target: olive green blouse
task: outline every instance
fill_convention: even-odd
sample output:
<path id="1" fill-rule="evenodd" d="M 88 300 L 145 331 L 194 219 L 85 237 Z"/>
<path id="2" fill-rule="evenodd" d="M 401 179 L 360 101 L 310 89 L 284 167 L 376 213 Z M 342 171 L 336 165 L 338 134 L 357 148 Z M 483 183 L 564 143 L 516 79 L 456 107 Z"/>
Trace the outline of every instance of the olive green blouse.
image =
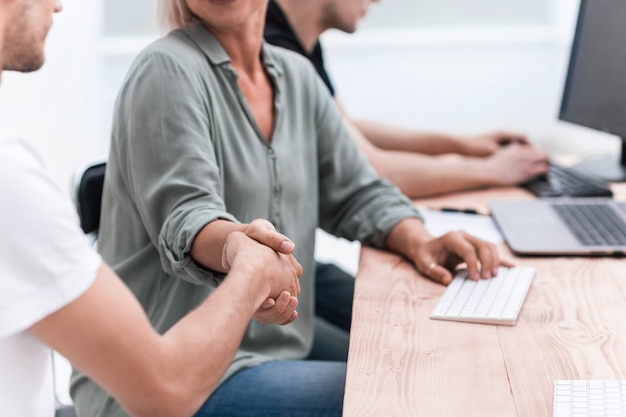
<path id="1" fill-rule="evenodd" d="M 314 310 L 314 253 L 315 231 L 318 226 L 332 234 L 382 248 L 390 228 L 405 217 L 420 217 L 409 200 L 390 184 L 379 178 L 358 149 L 344 126 L 341 115 L 309 62 L 293 52 L 263 44 L 261 59 L 274 87 L 275 124 L 271 141 L 262 136 L 237 82 L 237 75 L 220 43 L 203 27 L 198 25 L 172 32 L 147 47 L 134 61 L 117 99 L 103 198 L 99 251 L 139 299 L 156 330 L 164 332 L 207 297 L 223 277 L 194 263 L 189 254 L 193 239 L 206 224 L 217 219 L 246 223 L 257 218 L 266 218 L 296 243 L 295 255 L 304 267 L 297 320 L 286 326 L 251 323 L 238 352 L 224 379 L 241 369 L 273 359 L 305 359 L 312 345 Z M 71 389 L 77 406 L 90 416 L 122 416 L 126 415 L 103 390 L 76 371 Z"/>

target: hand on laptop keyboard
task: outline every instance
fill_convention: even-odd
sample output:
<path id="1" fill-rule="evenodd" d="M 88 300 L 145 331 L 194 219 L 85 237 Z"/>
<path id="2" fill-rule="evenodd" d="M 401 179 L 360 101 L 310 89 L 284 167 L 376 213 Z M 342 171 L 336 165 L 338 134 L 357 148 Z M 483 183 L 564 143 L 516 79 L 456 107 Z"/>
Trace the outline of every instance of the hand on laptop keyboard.
<path id="1" fill-rule="evenodd" d="M 609 187 L 604 183 L 596 179 L 577 171 L 553 164 L 550 169 L 547 175 L 538 177 L 521 185 L 521 186 L 539 197 L 558 197 L 562 196 L 581 197 L 611 197 L 613 194 Z"/>

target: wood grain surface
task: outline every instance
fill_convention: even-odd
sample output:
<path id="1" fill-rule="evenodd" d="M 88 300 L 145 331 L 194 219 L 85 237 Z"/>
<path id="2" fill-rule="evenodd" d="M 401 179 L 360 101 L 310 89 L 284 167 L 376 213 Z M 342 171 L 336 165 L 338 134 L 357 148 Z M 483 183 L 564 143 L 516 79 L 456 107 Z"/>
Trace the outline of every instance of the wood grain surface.
<path id="1" fill-rule="evenodd" d="M 555 379 L 626 379 L 626 262 L 620 258 L 538 257 L 515 258 L 503 243 L 499 248 L 503 256 L 522 266 L 532 266 L 538 270 L 515 327 L 430 320 L 429 315 L 445 288 L 423 277 L 407 262 L 398 256 L 363 246 L 356 285 L 343 417 L 539 417 L 552 415 L 553 383 Z M 516 188 L 501 188 L 462 193 L 415 202 L 428 207 L 485 208 L 491 198 L 533 198 L 529 194 Z M 615 187 L 617 198 L 623 198 L 626 187 Z"/>

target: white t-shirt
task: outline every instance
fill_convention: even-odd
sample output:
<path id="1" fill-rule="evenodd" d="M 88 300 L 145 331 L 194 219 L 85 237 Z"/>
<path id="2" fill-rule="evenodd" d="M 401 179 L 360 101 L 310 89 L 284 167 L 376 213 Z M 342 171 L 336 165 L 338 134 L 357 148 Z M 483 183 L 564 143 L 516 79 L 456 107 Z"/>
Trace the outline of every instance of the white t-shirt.
<path id="1" fill-rule="evenodd" d="M 24 141 L 13 139 L 0 139 L 0 415 L 15 417 L 50 417 L 54 415 L 54 398 L 49 349 L 27 331 L 30 326 L 76 299 L 88 289 L 93 282 L 101 262 L 100 256 L 93 251 L 79 226 L 76 211 L 61 187 L 52 180 L 39 157 Z"/>

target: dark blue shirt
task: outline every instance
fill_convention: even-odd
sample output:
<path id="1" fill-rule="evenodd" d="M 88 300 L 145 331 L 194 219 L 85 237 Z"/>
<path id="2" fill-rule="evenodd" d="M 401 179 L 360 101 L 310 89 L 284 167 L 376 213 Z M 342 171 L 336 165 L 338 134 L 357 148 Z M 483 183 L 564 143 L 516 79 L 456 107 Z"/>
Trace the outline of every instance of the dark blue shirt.
<path id="1" fill-rule="evenodd" d="M 335 89 L 325 68 L 322 48 L 319 40 L 310 54 L 306 51 L 297 37 L 285 15 L 278 5 L 274 0 L 270 0 L 268 6 L 265 23 L 264 36 L 266 41 L 271 44 L 285 48 L 300 54 L 309 59 L 314 66 L 318 74 L 333 96 L 335 95 Z"/>

